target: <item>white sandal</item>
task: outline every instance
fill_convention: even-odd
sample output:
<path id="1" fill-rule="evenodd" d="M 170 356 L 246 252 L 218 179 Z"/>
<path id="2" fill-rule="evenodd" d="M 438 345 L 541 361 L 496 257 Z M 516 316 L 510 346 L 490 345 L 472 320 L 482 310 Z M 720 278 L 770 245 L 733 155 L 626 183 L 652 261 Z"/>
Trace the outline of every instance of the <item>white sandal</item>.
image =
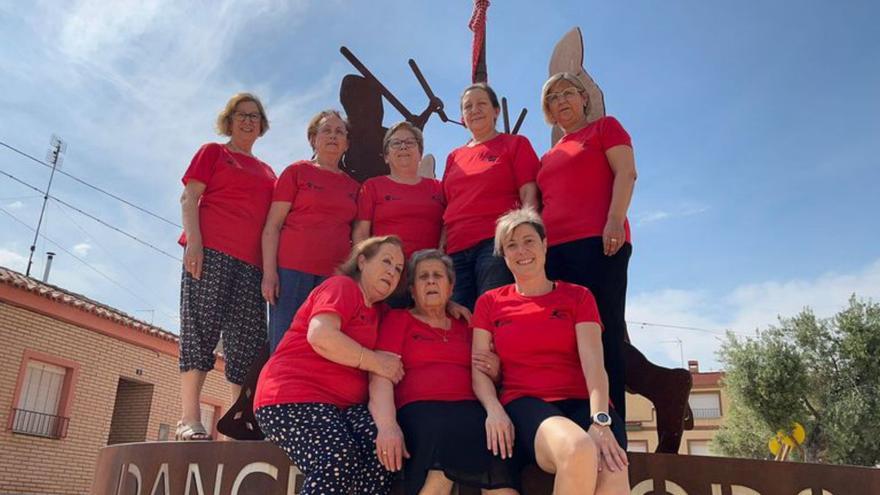
<path id="1" fill-rule="evenodd" d="M 211 437 L 208 433 L 205 428 L 199 421 L 191 424 L 185 424 L 182 420 L 177 423 L 175 437 L 177 441 L 198 441 L 211 440 Z"/>

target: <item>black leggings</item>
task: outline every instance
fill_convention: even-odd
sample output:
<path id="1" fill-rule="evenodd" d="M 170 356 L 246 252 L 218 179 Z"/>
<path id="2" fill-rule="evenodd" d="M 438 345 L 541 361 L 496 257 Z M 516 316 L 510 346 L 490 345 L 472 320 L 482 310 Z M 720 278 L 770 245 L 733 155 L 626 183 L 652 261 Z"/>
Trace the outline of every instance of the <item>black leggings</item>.
<path id="1" fill-rule="evenodd" d="M 625 365 L 623 349 L 626 336 L 625 312 L 628 264 L 632 251 L 631 243 L 625 243 L 615 255 L 609 257 L 604 254 L 602 238 L 597 236 L 573 241 L 550 247 L 547 256 L 547 275 L 552 280 L 560 280 L 580 285 L 588 288 L 595 298 L 603 325 L 605 330 L 602 334 L 604 361 L 609 381 L 609 396 L 617 412 L 624 421 L 626 417 L 625 390 Z"/>

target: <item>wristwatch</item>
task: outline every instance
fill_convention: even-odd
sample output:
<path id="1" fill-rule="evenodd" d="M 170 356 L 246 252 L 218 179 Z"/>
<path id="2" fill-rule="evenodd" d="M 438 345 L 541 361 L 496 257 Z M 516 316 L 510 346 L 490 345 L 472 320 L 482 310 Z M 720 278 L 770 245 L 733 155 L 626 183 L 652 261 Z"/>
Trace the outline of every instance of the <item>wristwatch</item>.
<path id="1" fill-rule="evenodd" d="M 597 425 L 607 427 L 611 425 L 612 421 L 610 415 L 606 412 L 597 412 L 591 416 L 592 422 Z"/>

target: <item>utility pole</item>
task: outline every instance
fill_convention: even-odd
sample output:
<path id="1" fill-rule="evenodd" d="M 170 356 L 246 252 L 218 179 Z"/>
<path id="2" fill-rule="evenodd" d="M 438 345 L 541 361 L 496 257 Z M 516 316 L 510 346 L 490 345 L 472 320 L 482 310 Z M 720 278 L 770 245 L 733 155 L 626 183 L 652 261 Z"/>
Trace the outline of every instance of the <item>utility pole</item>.
<path id="1" fill-rule="evenodd" d="M 41 211 L 35 233 L 33 242 L 30 247 L 30 251 L 26 274 L 29 278 L 33 262 L 33 258 L 37 243 L 42 222 L 46 208 L 50 190 L 56 169 L 61 166 L 63 159 L 62 155 L 66 150 L 66 143 L 57 136 L 53 134 L 50 143 L 50 148 L 47 154 L 47 161 L 52 165 L 52 169 L 47 187 L 44 194 L 44 198 Z"/>
<path id="2" fill-rule="evenodd" d="M 683 343 L 681 339 L 676 336 L 673 340 L 668 340 L 657 342 L 660 343 L 673 343 L 678 345 L 680 353 L 681 365 L 682 368 L 686 369 L 683 353 Z"/>

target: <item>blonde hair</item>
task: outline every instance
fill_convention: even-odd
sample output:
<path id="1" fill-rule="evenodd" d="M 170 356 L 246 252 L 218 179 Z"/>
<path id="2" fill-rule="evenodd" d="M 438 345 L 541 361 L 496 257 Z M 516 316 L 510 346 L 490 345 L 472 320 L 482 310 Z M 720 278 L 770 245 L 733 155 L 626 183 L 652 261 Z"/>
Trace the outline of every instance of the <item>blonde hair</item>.
<path id="1" fill-rule="evenodd" d="M 564 80 L 572 84 L 585 99 L 584 112 L 585 116 L 589 114 L 590 100 L 583 82 L 570 72 L 559 72 L 550 77 L 543 85 L 541 95 L 542 111 L 546 122 L 551 125 L 557 124 L 550 112 L 547 97 L 550 92 L 551 87 L 560 81 Z"/>
<path id="2" fill-rule="evenodd" d="M 219 114 L 216 120 L 215 127 L 218 134 L 225 136 L 231 136 L 231 123 L 232 115 L 235 113 L 237 105 L 243 102 L 252 102 L 257 105 L 260 115 L 260 136 L 263 136 L 269 129 L 269 124 L 263 104 L 257 96 L 251 93 L 245 92 L 240 92 L 231 97 L 228 101 L 225 107 Z"/>
<path id="3" fill-rule="evenodd" d="M 318 130 L 323 120 L 329 117 L 334 116 L 340 119 L 344 123 L 347 134 L 351 131 L 349 122 L 338 110 L 332 109 L 326 109 L 315 114 L 310 120 L 307 127 L 307 137 L 308 141 L 314 150 L 313 140 L 317 135 Z"/>
<path id="4" fill-rule="evenodd" d="M 416 140 L 420 153 L 423 153 L 424 149 L 424 139 L 422 131 L 418 127 L 407 121 L 401 121 L 389 127 L 383 139 L 383 154 L 387 155 L 392 135 L 399 130 L 404 129 L 412 133 Z"/>
<path id="5" fill-rule="evenodd" d="M 541 218 L 534 208 L 530 207 L 524 207 L 519 209 L 511 210 L 506 213 L 497 219 L 494 240 L 494 255 L 504 257 L 503 247 L 503 243 L 513 232 L 518 227 L 525 224 L 531 225 L 537 232 L 541 240 L 546 239 L 546 232 L 545 227 Z"/>

